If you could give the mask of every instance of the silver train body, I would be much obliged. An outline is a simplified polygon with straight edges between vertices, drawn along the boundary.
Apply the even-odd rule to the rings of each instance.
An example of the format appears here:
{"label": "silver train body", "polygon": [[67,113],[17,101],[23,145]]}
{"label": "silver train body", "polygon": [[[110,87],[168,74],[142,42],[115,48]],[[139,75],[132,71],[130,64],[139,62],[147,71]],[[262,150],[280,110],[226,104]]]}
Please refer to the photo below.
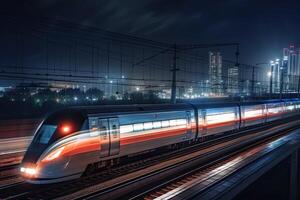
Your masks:
{"label": "silver train body", "polygon": [[290,99],[282,101],[271,101],[251,102],[239,104],[234,103],[222,104],[200,104],[154,105],[80,107],[69,108],[49,115],[41,124],[35,134],[33,140],[24,157],[20,168],[22,176],[29,182],[38,184],[43,183],[52,183],[74,179],[83,175],[91,166],[98,167],[112,166],[125,159],[164,147],[172,147],[180,144],[191,145],[196,142],[206,140],[215,135],[230,131],[236,131],[242,128],[269,122],[298,114],[300,110],[300,99]]}

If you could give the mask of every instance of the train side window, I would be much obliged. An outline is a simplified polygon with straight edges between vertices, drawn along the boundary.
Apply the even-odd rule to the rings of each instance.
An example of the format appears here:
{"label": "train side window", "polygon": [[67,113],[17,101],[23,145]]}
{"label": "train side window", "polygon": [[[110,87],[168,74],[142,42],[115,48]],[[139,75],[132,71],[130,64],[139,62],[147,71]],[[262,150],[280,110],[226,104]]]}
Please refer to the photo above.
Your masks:
{"label": "train side window", "polygon": [[137,123],[139,124],[134,124],[133,127],[133,131],[142,131],[144,127],[143,124],[144,123]]}
{"label": "train side window", "polygon": [[177,124],[177,120],[176,119],[174,120],[170,120],[170,126],[176,126]]}
{"label": "train side window", "polygon": [[162,124],[161,125],[161,121],[156,121],[154,122],[153,123],[153,128],[161,128]]}
{"label": "train side window", "polygon": [[217,113],[207,115],[207,124],[223,123],[224,122],[234,121],[235,119],[235,113],[233,112],[222,112],[224,113],[220,113],[216,114]]}
{"label": "train side window", "polygon": [[185,119],[177,119],[176,124],[177,125],[186,125],[187,124],[187,120]]}
{"label": "train side window", "polygon": [[148,130],[153,128],[153,123],[151,122],[145,122],[144,125],[144,130]]}
{"label": "train side window", "polygon": [[162,127],[169,127],[169,120],[165,120],[167,121],[162,121],[161,125],[162,123]]}
{"label": "train side window", "polygon": [[245,109],[244,117],[247,118],[253,117],[257,117],[262,115],[262,109],[256,109],[258,108],[251,109],[247,108],[247,110]]}
{"label": "train side window", "polygon": [[126,133],[133,132],[133,125],[124,125],[120,126],[120,133]]}

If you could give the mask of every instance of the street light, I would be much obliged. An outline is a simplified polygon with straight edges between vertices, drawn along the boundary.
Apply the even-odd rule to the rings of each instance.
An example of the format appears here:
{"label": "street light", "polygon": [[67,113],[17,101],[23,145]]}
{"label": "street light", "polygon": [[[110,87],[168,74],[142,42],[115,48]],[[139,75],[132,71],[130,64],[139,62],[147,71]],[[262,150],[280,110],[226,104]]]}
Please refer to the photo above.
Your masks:
{"label": "street light", "polygon": [[272,76],[272,72],[270,71],[267,73],[268,77],[271,77]]}

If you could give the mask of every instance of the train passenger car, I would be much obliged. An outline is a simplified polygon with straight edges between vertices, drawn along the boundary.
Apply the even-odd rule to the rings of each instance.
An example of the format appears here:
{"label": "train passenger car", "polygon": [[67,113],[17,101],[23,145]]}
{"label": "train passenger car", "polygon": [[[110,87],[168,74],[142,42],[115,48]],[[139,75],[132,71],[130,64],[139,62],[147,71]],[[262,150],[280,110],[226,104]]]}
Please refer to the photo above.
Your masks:
{"label": "train passenger car", "polygon": [[224,105],[225,104],[214,104],[196,105],[196,106],[198,110],[198,121],[199,133],[199,137],[203,137],[216,134],[235,130],[239,128],[239,121],[240,117],[239,108],[238,104],[232,103]]}
{"label": "train passenger car", "polygon": [[240,126],[242,127],[246,127],[259,124],[265,123],[266,121],[267,114],[266,105],[264,102],[247,102],[240,105],[241,118],[241,122]]}
{"label": "train passenger car", "polygon": [[276,120],[283,118],[283,114],[285,110],[285,107],[284,102],[276,100],[274,101],[268,101],[266,102],[267,116],[267,122],[273,121]]}
{"label": "train passenger car", "polygon": [[143,112],[131,114],[119,115],[120,131],[120,152],[119,156],[129,155],[157,148],[187,141],[191,141],[195,139],[196,129],[195,118],[195,114],[193,109],[187,105],[182,109],[176,108],[176,111],[174,108],[170,109],[166,107],[163,110],[160,106],[156,109],[152,107],[148,110],[144,106]]}

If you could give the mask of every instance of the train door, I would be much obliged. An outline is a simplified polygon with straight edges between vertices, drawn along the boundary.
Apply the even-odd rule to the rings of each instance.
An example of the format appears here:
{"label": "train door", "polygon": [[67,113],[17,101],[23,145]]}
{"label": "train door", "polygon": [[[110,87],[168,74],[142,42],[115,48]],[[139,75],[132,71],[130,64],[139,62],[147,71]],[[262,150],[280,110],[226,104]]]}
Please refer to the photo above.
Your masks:
{"label": "train door", "polygon": [[186,138],[189,139],[191,138],[192,134],[191,118],[191,111],[186,111],[187,125]]}
{"label": "train door", "polygon": [[268,114],[268,109],[266,104],[263,104],[262,107],[263,112],[262,110],[264,121],[263,119],[263,123],[266,123],[267,122]]}
{"label": "train door", "polygon": [[202,133],[204,137],[207,133],[208,132],[207,128],[208,130],[207,125],[207,116],[206,115],[207,113],[205,109],[203,109],[202,111],[201,109],[201,113],[203,122],[203,126]]}
{"label": "train door", "polygon": [[101,151],[100,156],[101,157],[116,155],[119,153],[120,143],[119,138],[120,140],[119,127],[118,118],[110,118],[106,119],[100,119],[98,120],[98,124],[100,132],[101,147]]}
{"label": "train door", "polygon": [[239,129],[240,127],[240,114],[239,107],[235,107],[234,109],[235,117],[235,129]]}
{"label": "train door", "polygon": [[120,148],[120,140],[119,123],[118,118],[109,118],[108,120],[109,124],[110,140],[110,156],[119,154]]}
{"label": "train door", "polygon": [[109,156],[110,148],[110,140],[109,127],[108,120],[106,119],[99,119],[98,121],[98,125],[100,133],[100,138],[101,146],[100,157],[104,157]]}

